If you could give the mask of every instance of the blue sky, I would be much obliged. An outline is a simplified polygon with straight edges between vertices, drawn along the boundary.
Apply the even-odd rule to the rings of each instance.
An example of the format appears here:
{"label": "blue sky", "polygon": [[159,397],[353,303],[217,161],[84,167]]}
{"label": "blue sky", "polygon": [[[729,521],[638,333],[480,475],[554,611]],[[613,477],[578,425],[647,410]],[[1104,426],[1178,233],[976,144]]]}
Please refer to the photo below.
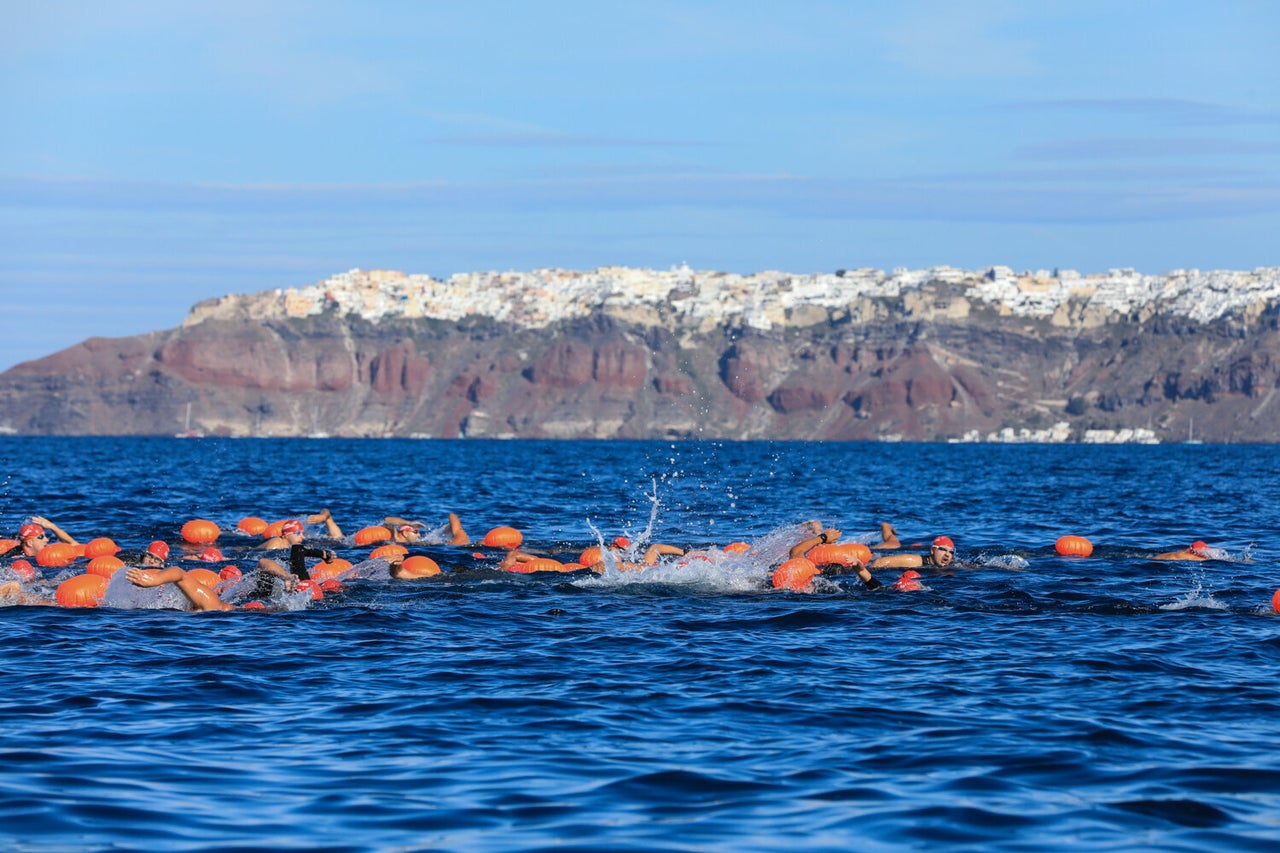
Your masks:
{"label": "blue sky", "polygon": [[311,283],[354,266],[446,276],[461,271],[621,265],[805,273],[855,267],[930,266],[1165,270],[1280,266],[1280,5],[1269,2],[803,2],[350,2],[1,1],[6,25],[0,31],[0,291],[9,321],[0,342],[0,370],[94,336],[121,336],[177,326],[195,302],[224,294]]}

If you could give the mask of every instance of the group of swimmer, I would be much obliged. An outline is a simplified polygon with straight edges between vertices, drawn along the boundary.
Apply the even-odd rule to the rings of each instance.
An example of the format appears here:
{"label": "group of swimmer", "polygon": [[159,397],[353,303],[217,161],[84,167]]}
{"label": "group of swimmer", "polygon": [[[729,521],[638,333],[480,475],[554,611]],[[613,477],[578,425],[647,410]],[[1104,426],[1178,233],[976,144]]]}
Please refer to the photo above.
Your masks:
{"label": "group of swimmer", "polygon": [[[122,567],[127,581],[139,588],[172,586],[181,592],[189,610],[203,611],[236,609],[228,593],[234,585],[244,607],[267,609],[267,602],[304,590],[319,598],[324,591],[340,590],[343,577],[355,577],[351,562],[339,559],[334,549],[311,547],[304,540],[306,525],[297,518],[276,523],[274,531],[260,519],[264,537],[251,551],[288,552],[285,563],[266,554],[256,560],[256,574],[243,584],[241,570],[228,564],[219,575],[208,569],[185,569],[181,561],[224,562],[221,550],[188,539],[185,526],[179,555],[171,562],[171,545],[158,539],[139,552],[125,552],[104,536],[84,546],[50,519],[33,515],[12,540],[0,540],[0,569],[8,568],[17,579],[0,583],[0,602],[19,604],[66,604],[61,594],[51,598],[34,587],[41,576],[30,561],[45,565],[68,565],[44,561],[40,554],[53,544],[49,535],[82,556],[91,545],[95,553],[117,557],[105,576]],[[739,541],[723,547],[693,548],[654,542],[638,553],[625,536],[582,551],[575,561],[566,562],[520,549],[524,538],[512,527],[493,528],[481,541],[473,542],[454,512],[438,531],[429,531],[427,524],[392,515],[348,538],[328,508],[306,518],[307,524],[324,526],[324,538],[335,543],[378,544],[370,559],[384,560],[388,578],[411,581],[441,574],[438,564],[427,556],[408,556],[408,545],[428,543],[489,550],[469,555],[498,571],[530,573],[540,571],[636,572],[664,565],[685,565],[689,560],[750,552],[753,546]],[[920,570],[947,570],[956,566],[956,547],[950,536],[939,535],[925,548],[920,542],[905,547],[892,524],[881,522],[879,543],[841,542],[842,532],[813,520],[800,526],[799,539],[788,549],[786,559],[769,569],[773,588],[811,592],[815,577],[856,576],[868,590],[889,589],[903,591],[922,590]],[[1199,540],[1187,548],[1153,555],[1151,559],[1171,561],[1214,559],[1215,551]],[[888,588],[873,575],[873,570],[905,570]],[[452,571],[468,570],[464,559]],[[80,602],[69,606],[93,606],[97,603]]]}

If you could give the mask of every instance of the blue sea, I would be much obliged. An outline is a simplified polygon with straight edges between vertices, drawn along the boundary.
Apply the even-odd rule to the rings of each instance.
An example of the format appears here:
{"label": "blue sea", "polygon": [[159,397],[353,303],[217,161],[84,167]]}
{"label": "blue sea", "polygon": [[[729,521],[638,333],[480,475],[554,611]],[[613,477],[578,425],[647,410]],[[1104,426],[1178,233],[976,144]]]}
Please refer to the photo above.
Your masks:
{"label": "blue sea", "polygon": [[[176,545],[182,523],[196,517],[218,522],[227,563],[252,570],[255,539],[234,532],[240,517],[300,518],[327,506],[349,534],[390,514],[423,520],[435,532],[454,511],[475,539],[499,524],[520,529],[526,550],[567,558],[613,536],[683,546],[752,542],[756,556],[667,563],[643,573],[505,575],[461,547],[423,545],[446,573],[416,582],[364,575],[325,597],[267,611],[184,613],[113,578],[108,607],[0,606],[0,848],[19,851],[436,850],[1275,850],[1280,838],[1280,620],[1276,613],[1280,448],[1269,446],[1136,446],[54,438],[1,437],[0,534],[12,536],[30,516],[48,517],[83,542],[104,535],[131,549],[161,537]],[[907,544],[952,536],[961,564],[948,573],[924,572],[922,591],[868,591],[855,580],[822,580],[811,594],[772,590],[769,570],[810,518],[871,543],[888,520]],[[1222,558],[1190,564],[1150,558],[1204,539]],[[1065,533],[1090,538],[1091,557],[1058,557],[1053,542]],[[370,548],[314,539],[359,564]],[[45,569],[37,587],[49,590],[67,570]]]}

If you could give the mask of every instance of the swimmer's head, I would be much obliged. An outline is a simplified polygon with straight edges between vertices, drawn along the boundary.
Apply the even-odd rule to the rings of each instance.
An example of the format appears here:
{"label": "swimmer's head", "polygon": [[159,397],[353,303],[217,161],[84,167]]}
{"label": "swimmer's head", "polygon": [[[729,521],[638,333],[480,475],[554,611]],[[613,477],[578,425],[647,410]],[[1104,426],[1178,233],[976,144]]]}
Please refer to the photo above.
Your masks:
{"label": "swimmer's head", "polygon": [[1208,557],[1211,556],[1211,550],[1207,543],[1197,540],[1190,545],[1189,550],[1198,556]]}
{"label": "swimmer's head", "polygon": [[281,526],[281,537],[288,539],[291,537],[297,537],[298,541],[301,541],[304,529],[302,522],[296,519],[291,519],[283,522]]}
{"label": "swimmer's head", "polygon": [[626,549],[630,547],[631,543],[627,537],[619,535],[613,541],[613,547],[620,549]]}
{"label": "swimmer's head", "polygon": [[401,525],[395,529],[402,539],[410,542],[414,542],[421,538],[421,534],[417,528],[411,525]]}
{"label": "swimmer's head", "polygon": [[169,545],[161,540],[156,540],[151,542],[143,556],[144,563],[149,557],[162,564],[168,558],[170,551]]}
{"label": "swimmer's head", "polygon": [[938,565],[947,565],[954,559],[955,547],[953,540],[947,536],[937,536],[933,542],[930,551],[933,562]]}
{"label": "swimmer's head", "polygon": [[19,531],[18,537],[21,542],[42,538],[47,538],[47,534],[44,528],[40,525],[33,523],[29,523],[22,526]]}

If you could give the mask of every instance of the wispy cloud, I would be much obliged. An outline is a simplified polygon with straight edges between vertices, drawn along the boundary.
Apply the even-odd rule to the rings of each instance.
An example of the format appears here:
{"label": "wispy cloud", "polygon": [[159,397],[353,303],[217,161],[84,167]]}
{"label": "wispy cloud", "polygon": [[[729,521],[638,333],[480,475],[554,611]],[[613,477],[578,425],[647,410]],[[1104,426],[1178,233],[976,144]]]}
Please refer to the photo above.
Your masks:
{"label": "wispy cloud", "polygon": [[1139,138],[1096,137],[1098,138],[1059,140],[1024,146],[1016,151],[1018,155],[1032,159],[1053,160],[1072,159],[1081,160],[1126,159],[1138,160],[1205,157],[1216,158],[1250,155],[1273,156],[1280,153],[1280,143],[1231,139],[1150,137]]}
{"label": "wispy cloud", "polygon": [[329,223],[331,227],[378,222],[388,226],[469,215],[489,216],[497,209],[509,216],[553,212],[650,212],[662,209],[761,211],[792,218],[897,219],[967,222],[1088,223],[1123,221],[1161,221],[1238,216],[1280,211],[1280,189],[1274,182],[1251,184],[1238,181],[1120,184],[976,182],[963,176],[874,180],[811,178],[788,175],[659,173],[481,183],[449,182],[360,185],[177,184],[133,182],[14,179],[0,181],[0,208],[36,210],[127,211],[143,215],[206,215]]}
{"label": "wispy cloud", "polygon": [[1137,115],[1174,125],[1205,126],[1280,125],[1280,113],[1254,110],[1225,104],[1183,99],[1149,97],[1145,98],[1083,98],[1021,101],[1000,105],[997,109],[1010,112],[1091,115],[1110,117],[1131,117]]}

